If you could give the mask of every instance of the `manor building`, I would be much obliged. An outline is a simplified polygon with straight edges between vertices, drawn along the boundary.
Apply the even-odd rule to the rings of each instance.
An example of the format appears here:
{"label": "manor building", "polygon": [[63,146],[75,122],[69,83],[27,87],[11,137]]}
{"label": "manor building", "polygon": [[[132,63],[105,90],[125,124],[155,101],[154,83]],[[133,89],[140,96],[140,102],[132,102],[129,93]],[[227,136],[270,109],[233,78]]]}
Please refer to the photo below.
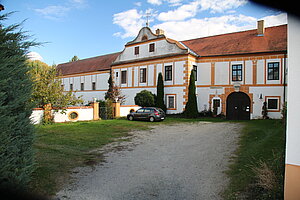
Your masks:
{"label": "manor building", "polygon": [[229,119],[252,119],[261,118],[263,103],[267,101],[268,116],[272,118],[280,118],[282,108],[286,98],[287,45],[287,25],[264,28],[263,21],[258,21],[258,29],[199,38],[183,41],[178,41],[168,38],[160,28],[154,33],[147,27],[142,28],[135,39],[127,43],[121,52],[90,58],[58,65],[65,90],[77,91],[76,95],[82,95],[85,101],[91,101],[95,98],[104,100],[104,95],[108,88],[108,79],[111,73],[115,82],[126,97],[125,105],[134,105],[134,96],[143,89],[156,93],[156,88],[158,73],[163,73],[165,89],[165,103],[167,107],[167,113],[171,114],[183,112],[188,96],[188,87],[191,70],[194,69],[196,73],[196,92],[199,112],[206,110],[214,110],[218,114],[224,114]]}

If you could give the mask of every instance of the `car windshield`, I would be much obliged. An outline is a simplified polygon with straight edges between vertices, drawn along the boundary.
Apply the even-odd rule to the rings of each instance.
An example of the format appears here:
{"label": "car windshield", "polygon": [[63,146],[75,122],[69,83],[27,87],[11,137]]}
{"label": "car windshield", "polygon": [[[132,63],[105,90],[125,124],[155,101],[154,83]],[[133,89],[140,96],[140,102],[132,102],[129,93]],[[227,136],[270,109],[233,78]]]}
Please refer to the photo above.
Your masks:
{"label": "car windshield", "polygon": [[136,111],[136,113],[140,113],[144,112],[144,109],[140,109]]}

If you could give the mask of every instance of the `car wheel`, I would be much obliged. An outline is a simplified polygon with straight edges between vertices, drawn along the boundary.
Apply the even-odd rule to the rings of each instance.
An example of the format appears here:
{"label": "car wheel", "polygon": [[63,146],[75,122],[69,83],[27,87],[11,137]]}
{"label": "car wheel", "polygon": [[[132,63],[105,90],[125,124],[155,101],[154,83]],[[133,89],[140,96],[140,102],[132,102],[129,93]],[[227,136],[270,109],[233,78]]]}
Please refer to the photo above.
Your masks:
{"label": "car wheel", "polygon": [[128,119],[128,120],[133,121],[134,117],[133,119],[133,116],[129,116]]}
{"label": "car wheel", "polygon": [[149,119],[150,122],[154,122],[155,120],[155,118],[151,116]]}

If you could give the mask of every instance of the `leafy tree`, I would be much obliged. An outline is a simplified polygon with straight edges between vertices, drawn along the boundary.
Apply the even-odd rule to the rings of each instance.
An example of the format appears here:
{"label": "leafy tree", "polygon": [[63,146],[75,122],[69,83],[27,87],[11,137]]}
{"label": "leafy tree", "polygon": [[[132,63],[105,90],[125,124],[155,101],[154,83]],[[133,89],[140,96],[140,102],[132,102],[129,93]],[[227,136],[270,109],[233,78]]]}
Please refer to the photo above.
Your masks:
{"label": "leafy tree", "polygon": [[164,85],[162,73],[160,73],[158,74],[157,89],[156,106],[157,107],[163,109],[166,113],[166,107],[164,103]]}
{"label": "leafy tree", "polygon": [[198,109],[197,104],[196,91],[194,70],[192,70],[190,77],[190,79],[188,91],[188,101],[185,108],[184,115],[188,118],[197,118],[198,116]]}
{"label": "leafy tree", "polygon": [[135,104],[138,105],[142,107],[150,107],[155,105],[154,100],[154,96],[151,92],[146,90],[142,90],[141,92],[137,93],[134,99],[135,100]]}
{"label": "leafy tree", "polygon": [[20,189],[25,188],[30,180],[30,176],[34,169],[34,160],[32,147],[34,128],[30,121],[29,117],[31,116],[33,106],[29,102],[31,95],[32,87],[32,83],[28,74],[29,70],[25,62],[29,47],[37,45],[37,43],[29,41],[29,36],[27,36],[25,32],[20,31],[21,25],[22,24],[12,25],[5,27],[2,22],[8,18],[11,13],[0,16],[0,43],[0,120],[0,189]]}
{"label": "leafy tree", "polygon": [[111,74],[108,81],[109,86],[108,90],[105,94],[105,98],[106,100],[109,99],[113,102],[116,101],[120,102],[122,104],[124,103],[126,98],[124,94],[123,96],[120,89],[117,85],[116,86],[113,80]]}
{"label": "leafy tree", "polygon": [[59,74],[55,66],[48,66],[47,64],[37,60],[33,61],[27,60],[27,64],[30,70],[29,74],[33,83],[33,89],[31,101],[37,106],[45,109],[44,118],[44,122],[50,122],[52,119],[51,112],[51,106],[57,109],[62,109],[70,105],[75,105],[83,102],[81,98],[76,97],[73,91],[65,92],[62,83],[61,79],[59,79],[57,75]]}
{"label": "leafy tree", "polygon": [[74,55],[76,56],[74,56],[71,58],[70,62],[74,62],[79,60],[78,56]]}

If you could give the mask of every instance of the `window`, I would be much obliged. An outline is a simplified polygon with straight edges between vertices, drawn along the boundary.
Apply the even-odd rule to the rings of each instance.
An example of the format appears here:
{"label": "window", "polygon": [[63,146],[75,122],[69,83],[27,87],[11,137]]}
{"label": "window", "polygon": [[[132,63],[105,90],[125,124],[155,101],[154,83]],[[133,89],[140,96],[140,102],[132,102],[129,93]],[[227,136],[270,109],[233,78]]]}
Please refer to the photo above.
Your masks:
{"label": "window", "polygon": [[145,35],[142,37],[142,41],[148,40],[148,39],[147,35]]}
{"label": "window", "polygon": [[274,110],[278,110],[278,99],[268,99],[267,104],[268,109]]}
{"label": "window", "polygon": [[195,77],[195,81],[197,81],[197,66],[195,65],[193,65],[193,68]]}
{"label": "window", "polygon": [[140,83],[145,83],[146,81],[146,68],[142,68],[141,70],[140,68]]}
{"label": "window", "polygon": [[144,112],[147,113],[151,113],[153,110],[154,109],[146,108],[145,108]]}
{"label": "window", "polygon": [[92,90],[96,90],[96,83],[94,82],[92,82]]}
{"label": "window", "polygon": [[121,71],[121,84],[126,84],[127,82],[127,71]]}
{"label": "window", "polygon": [[232,65],[232,81],[242,81],[242,65],[240,64],[236,65]]}
{"label": "window", "polygon": [[150,45],[149,43],[149,52],[154,52],[155,47],[155,43],[151,43]]}
{"label": "window", "polygon": [[73,84],[70,84],[70,91],[73,91]]}
{"label": "window", "polygon": [[134,55],[138,55],[139,53],[139,47],[138,46],[134,48]]}
{"label": "window", "polygon": [[84,88],[84,83],[81,83],[81,89],[83,92]]}
{"label": "window", "polygon": [[217,108],[220,107],[220,99],[213,99],[213,108]]}
{"label": "window", "polygon": [[171,81],[172,79],[172,65],[167,65],[169,66],[165,66],[165,81]]}
{"label": "window", "polygon": [[268,63],[268,80],[279,80],[279,62],[270,62],[272,63]]}
{"label": "window", "polygon": [[168,109],[175,109],[175,96],[168,95],[167,98],[168,105]]}
{"label": "window", "polygon": [[137,113],[143,113],[145,109],[140,109],[135,112]]}

